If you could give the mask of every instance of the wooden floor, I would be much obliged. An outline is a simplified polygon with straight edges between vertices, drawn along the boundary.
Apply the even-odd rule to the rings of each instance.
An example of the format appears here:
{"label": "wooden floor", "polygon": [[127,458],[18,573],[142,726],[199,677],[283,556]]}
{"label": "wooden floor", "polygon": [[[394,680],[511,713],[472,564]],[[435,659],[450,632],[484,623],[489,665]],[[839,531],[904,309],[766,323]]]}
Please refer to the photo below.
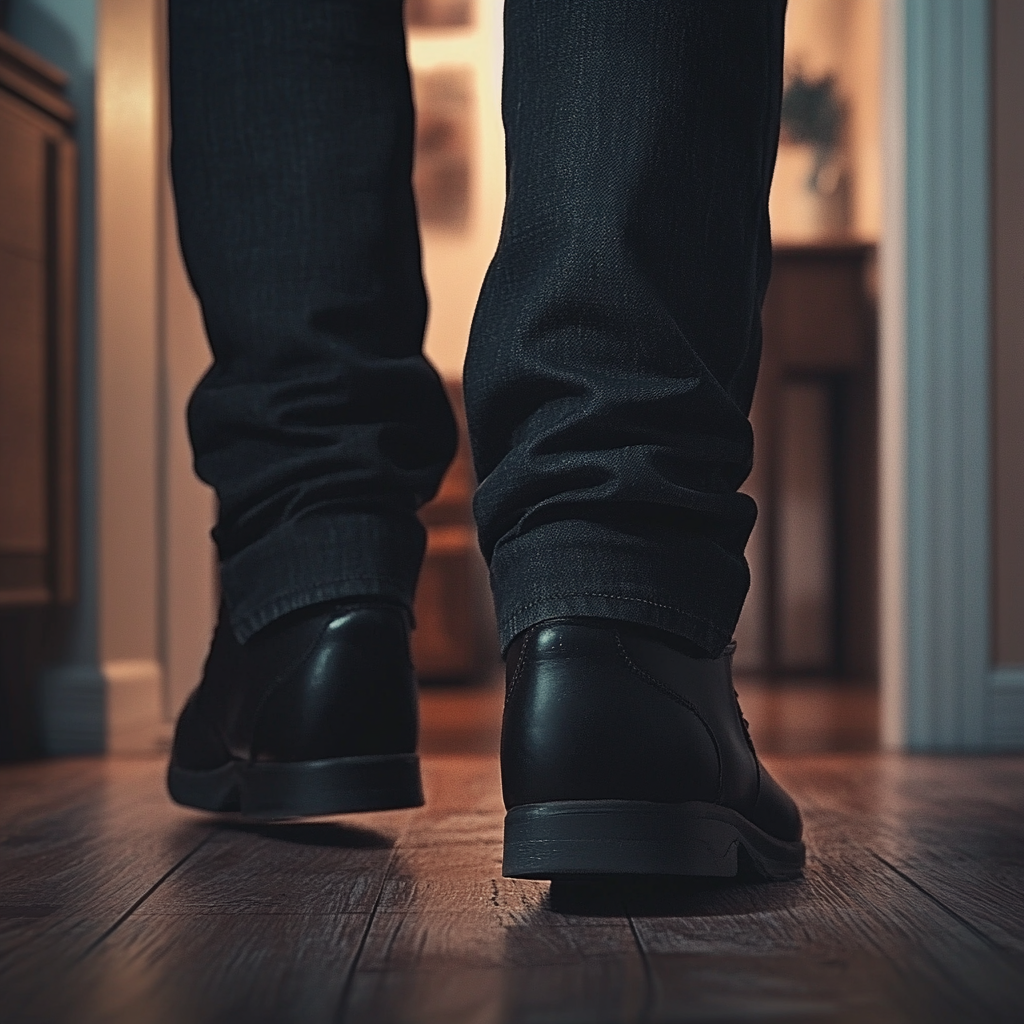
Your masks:
{"label": "wooden floor", "polygon": [[[810,857],[805,879],[778,884],[696,883],[551,889],[547,884],[503,879],[500,873],[502,811],[493,745],[497,734],[473,729],[492,692],[426,699],[425,809],[271,826],[210,819],[172,806],[162,792],[163,763],[154,759],[90,759],[8,766],[0,770],[0,1019],[6,1024],[110,1021],[152,1024],[223,1022],[458,1022],[770,1021],[1024,1021],[1024,758],[921,758],[860,753],[774,756],[769,761],[805,810]],[[448,752],[476,744],[477,753]]]}

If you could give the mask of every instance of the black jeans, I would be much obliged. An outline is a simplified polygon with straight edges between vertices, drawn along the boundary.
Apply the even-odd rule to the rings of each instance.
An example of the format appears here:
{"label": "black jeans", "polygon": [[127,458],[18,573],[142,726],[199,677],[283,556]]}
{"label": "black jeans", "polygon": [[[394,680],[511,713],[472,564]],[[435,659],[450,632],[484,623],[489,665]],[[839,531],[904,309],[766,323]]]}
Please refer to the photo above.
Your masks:
{"label": "black jeans", "polygon": [[[490,566],[503,648],[524,627],[559,614],[612,617],[670,630],[715,656],[729,641],[749,583],[743,551],[756,514],[753,501],[737,492],[751,468],[753,444],[748,418],[760,351],[760,310],[771,266],[767,199],[778,136],[785,0],[506,0],[503,109],[509,188],[500,243],[483,287],[471,335],[464,385],[479,487],[475,507],[481,546]],[[413,121],[400,0],[170,0],[172,165],[183,254],[205,318],[215,362],[191,398],[189,421],[198,473],[219,495],[218,545],[225,598],[240,640],[288,611],[326,599],[372,595],[410,605],[425,543],[415,510],[433,495],[453,453],[455,430],[440,382],[420,352],[426,309],[410,176]]]}

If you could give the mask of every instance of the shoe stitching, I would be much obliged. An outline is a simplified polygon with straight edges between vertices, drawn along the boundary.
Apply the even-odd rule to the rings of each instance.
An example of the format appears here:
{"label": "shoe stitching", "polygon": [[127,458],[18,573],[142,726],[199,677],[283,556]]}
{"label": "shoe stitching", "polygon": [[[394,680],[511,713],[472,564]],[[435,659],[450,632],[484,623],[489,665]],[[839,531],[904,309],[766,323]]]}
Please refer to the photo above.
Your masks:
{"label": "shoe stitching", "polygon": [[504,703],[506,707],[510,700],[523,671],[525,663],[528,659],[527,644],[530,639],[536,632],[539,627],[539,624],[530,629],[524,638],[523,646],[517,666],[505,697]]}
{"label": "shoe stitching", "polygon": [[[286,679],[306,661],[323,636],[331,621],[327,619],[316,635],[311,639],[306,648],[282,668],[268,683],[267,688],[257,705],[253,710],[251,735],[248,740],[250,758],[252,746],[261,715],[267,702]],[[197,707],[208,724],[212,725],[214,732],[229,755],[233,758],[232,747],[225,735],[222,725],[210,718],[205,709],[206,702],[203,698],[203,686],[197,687]],[[244,650],[244,646],[235,641],[240,650]],[[198,701],[203,701],[200,707]],[[231,629],[230,624],[226,628]]]}
{"label": "shoe stitching", "polygon": [[[759,800],[762,786],[762,768],[749,731],[749,724],[743,714],[739,699],[738,693],[733,686],[733,693],[735,710],[745,738],[747,746],[754,760],[756,771],[756,786],[753,806],[756,806]],[[737,647],[737,643],[734,639],[726,648],[724,654],[731,659]],[[730,676],[731,674],[731,660],[730,661]]]}
{"label": "shoe stitching", "polygon": [[319,644],[332,620],[329,616],[319,631],[309,643],[303,653],[299,656],[278,674],[269,684],[264,694],[254,710],[252,725],[252,734],[249,741],[249,758],[252,758],[252,747],[256,737],[256,733],[263,710],[270,699],[293,672],[306,662],[315,648]]}
{"label": "shoe stitching", "polygon": [[757,784],[755,791],[755,797],[752,806],[756,807],[761,792],[762,780],[762,768],[749,731],[749,725],[742,712],[737,691],[733,687],[734,702],[737,716],[740,722],[747,746],[755,763]]}
{"label": "shoe stitching", "polygon": [[[220,624],[218,620],[211,643],[200,681],[189,700],[195,700],[195,707],[197,711],[211,729],[228,756],[229,762],[236,760],[222,724],[217,720],[217,716],[210,714],[208,706],[210,700],[207,689],[203,685],[206,679],[210,661],[213,654],[213,646],[216,641],[217,635],[216,631]],[[231,631],[230,623],[226,623],[227,631]],[[237,644],[237,640],[232,636],[233,641]],[[186,709],[182,710],[183,715]]]}
{"label": "shoe stitching", "polygon": [[306,649],[291,662],[281,669],[277,675],[270,681],[270,689],[275,688],[289,676],[309,658],[315,648],[321,641],[326,631],[334,619],[334,616],[328,616],[318,632],[308,643]]}
{"label": "shoe stitching", "polygon": [[[202,685],[196,687],[192,696],[194,710],[220,744],[227,757],[225,764],[230,764],[235,758],[221,728],[220,724],[210,718],[205,706],[206,702],[203,698]],[[172,745],[171,759],[174,760],[174,749]],[[188,704],[182,712],[184,714]]]}
{"label": "shoe stitching", "polygon": [[718,796],[715,802],[720,805],[723,787],[723,759],[717,739],[708,724],[695,705],[662,683],[658,679],[636,665],[623,644],[619,633],[616,629],[614,633],[618,648],[628,667],[638,676],[661,693],[688,710],[699,720],[705,729],[715,749],[718,763]]}

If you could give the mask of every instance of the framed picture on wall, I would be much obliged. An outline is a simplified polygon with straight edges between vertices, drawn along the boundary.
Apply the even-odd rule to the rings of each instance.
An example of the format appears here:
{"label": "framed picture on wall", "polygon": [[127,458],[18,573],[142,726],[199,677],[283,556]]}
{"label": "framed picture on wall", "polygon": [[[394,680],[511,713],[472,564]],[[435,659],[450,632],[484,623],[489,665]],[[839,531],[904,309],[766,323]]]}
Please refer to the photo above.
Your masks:
{"label": "framed picture on wall", "polygon": [[416,72],[413,79],[416,110],[416,141],[413,180],[420,220],[422,224],[458,230],[466,226],[469,215],[473,134],[472,127],[474,78],[472,68],[455,66]]}
{"label": "framed picture on wall", "polygon": [[472,24],[472,0],[406,0],[405,7],[406,22],[410,27],[423,28],[449,28],[464,27]]}

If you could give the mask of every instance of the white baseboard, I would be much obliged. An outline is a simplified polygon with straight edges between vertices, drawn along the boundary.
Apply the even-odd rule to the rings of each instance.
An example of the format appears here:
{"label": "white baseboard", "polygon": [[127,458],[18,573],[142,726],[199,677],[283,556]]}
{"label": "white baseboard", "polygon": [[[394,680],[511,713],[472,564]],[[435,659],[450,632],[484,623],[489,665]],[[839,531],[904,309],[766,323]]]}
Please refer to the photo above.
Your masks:
{"label": "white baseboard", "polygon": [[168,726],[163,717],[163,673],[161,665],[156,661],[144,659],[107,660],[103,665],[103,672],[107,685],[106,716],[106,753],[127,754],[152,753],[166,749]]}

